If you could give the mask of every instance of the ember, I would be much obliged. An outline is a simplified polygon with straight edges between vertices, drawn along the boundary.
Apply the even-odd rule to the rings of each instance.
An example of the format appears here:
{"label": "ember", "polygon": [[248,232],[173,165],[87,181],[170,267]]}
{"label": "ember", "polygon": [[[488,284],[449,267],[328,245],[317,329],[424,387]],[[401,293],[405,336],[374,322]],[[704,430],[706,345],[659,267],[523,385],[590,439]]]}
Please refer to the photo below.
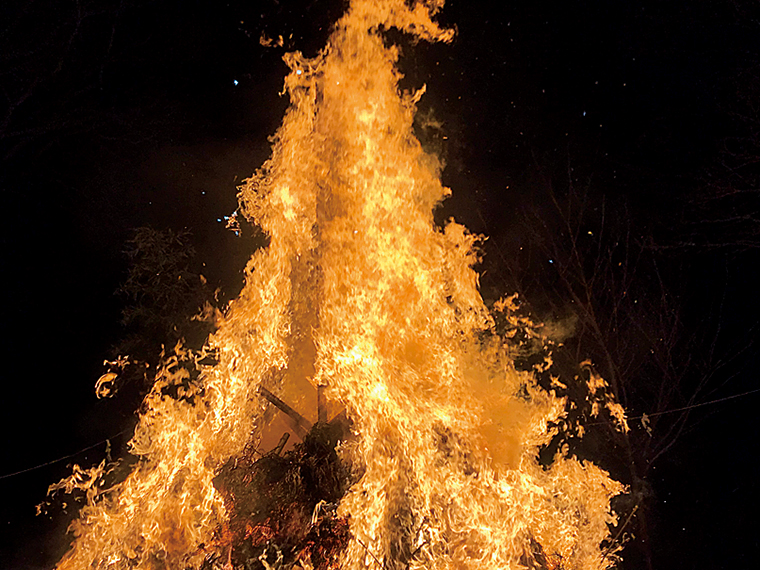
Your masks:
{"label": "ember", "polygon": [[[615,563],[609,528],[616,522],[609,500],[623,489],[596,465],[578,460],[562,447],[548,464],[538,454],[552,441],[565,414],[566,402],[529,371],[515,366],[515,331],[530,329],[509,298],[489,310],[478,293],[476,238],[452,220],[437,228],[432,211],[450,192],[440,184],[440,162],[423,150],[412,129],[416,103],[425,91],[399,93],[398,48],[388,45],[382,32],[394,27],[419,39],[449,42],[454,35],[431,20],[443,1],[353,0],[322,52],[313,60],[293,52],[284,58],[292,70],[284,82],[292,103],[273,142],[272,158],[240,189],[241,211],[270,235],[270,244],[250,258],[245,289],[229,306],[207,348],[216,360],[207,366],[198,354],[198,380],[183,368],[167,366],[147,398],[130,448],[140,461],[125,481],[93,493],[74,526],[75,542],[57,568],[345,568],[429,569],[542,568],[604,569]],[[279,408],[303,442],[283,455],[281,446],[259,458],[253,449],[272,447],[281,435],[272,404]],[[328,404],[348,417],[325,421]],[[302,417],[319,402],[316,423]],[[495,324],[494,315],[509,324],[505,333]]]}
{"label": "ember", "polygon": [[215,544],[216,555],[208,558],[206,566],[213,568],[225,551],[232,567],[266,568],[267,564],[281,568],[290,568],[296,563],[319,570],[338,568],[341,556],[350,542],[349,518],[336,516],[337,506],[355,477],[337,455],[336,446],[350,436],[348,420],[341,414],[328,423],[316,423],[305,436],[303,442],[284,455],[279,455],[288,437],[287,432],[276,449],[258,458],[256,450],[249,449],[223,466],[214,480],[214,484],[223,496],[229,519]]}

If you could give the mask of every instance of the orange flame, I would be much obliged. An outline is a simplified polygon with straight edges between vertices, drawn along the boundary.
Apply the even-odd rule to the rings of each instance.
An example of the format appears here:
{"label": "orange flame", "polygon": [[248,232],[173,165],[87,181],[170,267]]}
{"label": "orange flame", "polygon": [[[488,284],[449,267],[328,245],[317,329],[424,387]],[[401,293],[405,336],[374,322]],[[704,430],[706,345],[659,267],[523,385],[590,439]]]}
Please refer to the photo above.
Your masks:
{"label": "orange flame", "polygon": [[321,53],[312,60],[294,52],[285,58],[291,70],[284,83],[292,103],[275,138],[271,159],[240,189],[241,210],[271,236],[270,246],[255,253],[248,264],[246,287],[230,307],[208,346],[218,354],[219,364],[203,370],[201,384],[179,398],[167,397],[164,389],[182,379],[182,369],[168,366],[147,398],[131,447],[141,461],[125,481],[91,499],[74,525],[75,542],[58,569],[198,567],[226,516],[224,502],[211,481],[219,467],[265,433],[265,403],[256,393],[263,382],[275,393],[305,391],[292,386],[323,386],[328,399],[346,408],[357,437],[339,448],[343,459],[366,470],[339,505],[339,515],[350,517],[353,539],[341,566],[347,569],[386,566],[390,568],[464,569],[541,567],[599,569],[613,564],[600,550],[614,520],[609,500],[623,488],[597,466],[559,453],[548,469],[538,463],[538,449],[553,437],[548,425],[563,416],[565,402],[540,388],[531,374],[517,370],[479,294],[473,236],[452,220],[440,231],[433,221],[433,210],[449,192],[439,181],[440,162],[424,151],[411,130],[416,103],[424,92],[399,94],[398,49],[384,44],[380,30],[394,27],[429,41],[451,41],[453,32],[440,29],[430,18],[444,3],[434,0],[409,7],[405,0],[354,0]]}

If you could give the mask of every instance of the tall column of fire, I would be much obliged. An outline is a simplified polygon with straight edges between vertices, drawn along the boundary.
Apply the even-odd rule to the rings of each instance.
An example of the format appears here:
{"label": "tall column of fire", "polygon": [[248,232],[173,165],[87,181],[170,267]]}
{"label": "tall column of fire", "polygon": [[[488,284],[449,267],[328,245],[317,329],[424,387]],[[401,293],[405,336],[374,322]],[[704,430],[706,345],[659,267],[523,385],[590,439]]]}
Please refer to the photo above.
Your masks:
{"label": "tall column of fire", "polygon": [[344,461],[363,465],[364,474],[339,504],[339,514],[350,517],[352,540],[343,560],[343,568],[372,568],[380,561],[387,568],[470,569],[525,567],[538,547],[544,562],[579,569],[606,568],[613,562],[601,549],[614,519],[608,503],[622,488],[597,467],[560,452],[549,467],[540,465],[537,451],[553,437],[549,425],[564,414],[564,401],[539,387],[532,374],[516,370],[505,341],[498,334],[477,289],[475,238],[453,221],[438,229],[432,212],[449,192],[439,181],[439,162],[423,150],[412,130],[416,101],[422,94],[399,93],[398,49],[383,42],[382,31],[394,27],[429,41],[449,41],[453,35],[430,20],[443,1],[353,0],[320,55],[310,60],[296,53],[285,57],[291,69],[285,84],[292,103],[274,140],[272,158],[241,188],[241,210],[270,235],[270,244],[250,259],[244,291],[230,306],[208,347],[218,353],[219,363],[203,370],[200,384],[179,398],[168,397],[164,388],[182,378],[182,370],[169,367],[148,398],[131,447],[141,461],[125,481],[105,491],[97,487],[97,472],[80,477],[78,484],[90,488],[90,500],[75,525],[76,541],[58,568],[198,568],[227,513],[213,482],[216,471],[262,433],[265,403],[256,395],[263,380],[278,377],[281,384],[267,384],[275,392],[292,382],[324,387],[326,398],[347,409],[356,437],[340,449]]}

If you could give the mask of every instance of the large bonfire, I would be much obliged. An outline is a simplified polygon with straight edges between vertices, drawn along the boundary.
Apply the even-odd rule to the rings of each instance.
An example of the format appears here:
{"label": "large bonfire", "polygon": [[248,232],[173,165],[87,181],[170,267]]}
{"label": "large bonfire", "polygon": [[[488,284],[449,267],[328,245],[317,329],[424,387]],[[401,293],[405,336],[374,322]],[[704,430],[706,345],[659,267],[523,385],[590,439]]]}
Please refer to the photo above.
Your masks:
{"label": "large bonfire", "polygon": [[[198,378],[170,359],[147,398],[130,449],[139,459],[126,479],[110,486],[102,484],[104,468],[77,472],[64,484],[88,489],[88,500],[73,528],[75,540],[58,569],[126,568],[376,568],[479,569],[538,568],[604,569],[614,563],[610,552],[611,498],[623,489],[601,469],[560,449],[552,461],[539,461],[539,451],[549,443],[565,412],[565,401],[540,385],[534,373],[515,366],[512,335],[522,327],[508,299],[494,309],[510,326],[498,328],[479,294],[474,237],[454,221],[437,228],[432,212],[449,192],[439,181],[439,160],[424,151],[411,129],[417,100],[423,94],[399,92],[398,49],[388,45],[381,33],[393,27],[428,41],[450,41],[453,35],[430,20],[444,0],[410,3],[403,0],[353,0],[319,56],[309,60],[297,52],[285,56],[291,71],[284,82],[292,103],[274,140],[271,159],[240,189],[241,211],[269,235],[269,244],[250,258],[244,290],[228,307],[202,355],[196,355]],[[304,442],[284,453],[277,441],[284,419]]]}

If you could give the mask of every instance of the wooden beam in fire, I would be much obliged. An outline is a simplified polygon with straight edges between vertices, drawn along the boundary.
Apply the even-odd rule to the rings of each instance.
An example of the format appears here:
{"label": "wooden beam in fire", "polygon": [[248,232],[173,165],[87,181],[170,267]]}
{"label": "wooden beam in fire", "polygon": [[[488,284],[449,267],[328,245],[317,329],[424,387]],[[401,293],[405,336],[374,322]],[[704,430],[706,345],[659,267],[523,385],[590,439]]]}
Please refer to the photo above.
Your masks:
{"label": "wooden beam in fire", "polygon": [[287,404],[264,387],[259,387],[259,394],[285,414],[289,425],[296,435],[302,440],[312,428],[313,424],[310,422],[294,409]]}

